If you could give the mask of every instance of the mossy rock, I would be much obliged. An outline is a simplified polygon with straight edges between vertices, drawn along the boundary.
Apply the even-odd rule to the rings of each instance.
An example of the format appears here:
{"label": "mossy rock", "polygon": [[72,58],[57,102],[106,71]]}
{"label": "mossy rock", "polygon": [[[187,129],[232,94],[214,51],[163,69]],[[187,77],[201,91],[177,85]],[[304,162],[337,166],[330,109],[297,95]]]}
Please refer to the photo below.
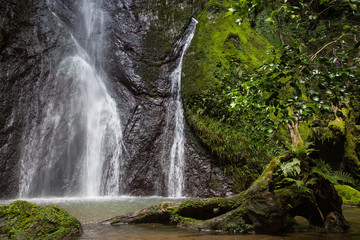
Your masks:
{"label": "mossy rock", "polygon": [[265,38],[250,27],[250,23],[246,20],[240,25],[236,22],[237,16],[228,13],[228,9],[237,1],[221,1],[211,0],[205,6],[204,10],[197,18],[199,22],[191,45],[188,50],[184,60],[183,69],[184,75],[182,79],[182,87],[186,102],[189,102],[193,96],[204,91],[211,91],[219,87],[226,79],[229,72],[236,72],[239,76],[244,71],[253,70],[261,65],[263,61],[272,57],[264,54],[268,50],[272,49],[271,45]]}
{"label": "mossy rock", "polygon": [[353,188],[347,185],[335,185],[335,187],[340,197],[342,198],[343,204],[353,205],[360,206],[360,192]]}
{"label": "mossy rock", "polygon": [[43,207],[24,201],[17,200],[10,205],[0,207],[0,238],[11,239],[62,239],[74,235],[80,235],[82,232],[82,228],[80,223],[77,219],[70,215],[64,210],[55,205],[50,205]]}

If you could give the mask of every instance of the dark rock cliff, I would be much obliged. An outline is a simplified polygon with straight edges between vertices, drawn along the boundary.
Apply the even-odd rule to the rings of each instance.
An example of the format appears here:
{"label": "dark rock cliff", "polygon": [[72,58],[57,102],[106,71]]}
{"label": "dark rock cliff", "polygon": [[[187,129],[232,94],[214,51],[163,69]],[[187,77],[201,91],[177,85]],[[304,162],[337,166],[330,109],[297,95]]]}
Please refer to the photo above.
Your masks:
{"label": "dark rock cliff", "polygon": [[[105,44],[100,63],[107,76],[106,84],[117,104],[123,125],[123,135],[126,152],[123,157],[125,175],[120,193],[136,195],[166,195],[166,173],[160,163],[165,151],[170,149],[172,135],[166,132],[166,116],[168,109],[168,102],[171,97],[169,76],[176,66],[182,46],[181,41],[191,21],[195,6],[199,6],[202,2],[184,1],[151,1],[112,0],[103,2],[102,7],[106,13],[105,28]],[[61,59],[74,51],[74,45],[70,40],[72,35],[80,44],[83,40],[75,5],[77,1],[61,0],[47,1],[41,0],[27,1],[19,0],[9,1],[1,0],[0,21],[0,112],[0,198],[13,197],[18,195],[21,151],[23,139],[26,134],[28,122],[39,121],[43,105],[46,100],[42,99],[44,91],[51,91],[51,84]],[[184,195],[193,196],[205,196],[225,194],[225,190],[211,190],[213,182],[222,182],[221,177],[216,175],[211,163],[211,157],[200,145],[189,129],[185,127],[186,131],[185,156],[186,162]],[[58,196],[67,186],[61,179],[61,172],[57,172],[58,176]],[[173,128],[170,123],[169,128]]]}

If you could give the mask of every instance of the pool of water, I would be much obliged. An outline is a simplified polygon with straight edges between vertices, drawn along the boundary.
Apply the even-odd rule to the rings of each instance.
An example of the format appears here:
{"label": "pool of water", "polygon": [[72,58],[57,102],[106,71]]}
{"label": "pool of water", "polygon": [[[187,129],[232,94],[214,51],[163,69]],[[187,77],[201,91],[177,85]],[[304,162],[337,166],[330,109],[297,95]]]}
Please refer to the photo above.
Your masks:
{"label": "pool of water", "polygon": [[[72,240],[97,239],[121,240],[122,239],[136,240],[145,239],[154,240],[171,239],[188,240],[192,239],[207,240],[213,240],[217,239],[224,240],[233,240],[237,239],[244,240],[279,240],[283,239],[288,240],[340,240],[353,239],[360,240],[360,208],[343,207],[345,217],[350,223],[351,228],[348,233],[338,234],[304,233],[296,233],[275,235],[253,234],[244,234],[240,235],[230,234],[213,233],[187,230],[171,226],[159,224],[149,224],[127,225],[114,226],[100,225],[96,224],[96,222],[112,217],[144,208],[163,201],[170,201],[179,202],[187,200],[183,198],[179,199],[156,197],[125,197],[78,198],[69,198],[25,199],[26,200],[41,205],[56,204],[67,211],[72,215],[79,219],[83,226],[84,233],[81,236],[72,238]],[[0,204],[10,204],[13,200],[2,200]]]}
{"label": "pool of water", "polygon": [[[186,198],[176,198],[152,197],[140,197],[123,196],[119,197],[98,197],[90,198],[92,197],[80,198],[45,198],[23,199],[24,200],[43,206],[51,204],[55,204],[64,209],[69,213],[74,216],[84,225],[93,224],[105,219],[142,209],[161,202],[166,201],[180,202],[186,200]],[[15,200],[0,200],[0,204],[4,205],[8,205]]]}

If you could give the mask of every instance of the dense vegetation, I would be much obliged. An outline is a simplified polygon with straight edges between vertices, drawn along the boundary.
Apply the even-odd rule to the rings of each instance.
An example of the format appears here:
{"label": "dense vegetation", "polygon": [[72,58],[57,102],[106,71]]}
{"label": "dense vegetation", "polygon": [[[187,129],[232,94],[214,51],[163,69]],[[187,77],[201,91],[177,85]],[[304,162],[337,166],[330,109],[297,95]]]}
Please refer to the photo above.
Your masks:
{"label": "dense vegetation", "polygon": [[360,96],[359,45],[360,1],[305,0],[301,1],[272,0],[262,1],[257,0],[219,1],[212,0],[206,6],[206,11],[199,16],[200,25],[191,50],[194,54],[187,57],[188,66],[197,61],[202,62],[197,66],[188,68],[183,84],[188,120],[202,141],[217,157],[225,172],[233,178],[234,188],[239,191],[246,189],[249,185],[262,171],[265,165],[274,157],[286,151],[295,152],[300,149],[307,151],[317,166],[323,166],[321,173],[334,174],[357,189],[358,186],[348,173],[355,179],[360,179],[360,131],[359,127],[360,119]]}

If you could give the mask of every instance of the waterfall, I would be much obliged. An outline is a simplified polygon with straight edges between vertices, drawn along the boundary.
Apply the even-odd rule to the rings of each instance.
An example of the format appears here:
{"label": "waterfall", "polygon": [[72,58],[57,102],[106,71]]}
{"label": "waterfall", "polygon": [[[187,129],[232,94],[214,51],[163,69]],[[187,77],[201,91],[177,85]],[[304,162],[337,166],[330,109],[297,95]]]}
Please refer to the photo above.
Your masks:
{"label": "waterfall", "polygon": [[186,51],[190,44],[195,32],[197,21],[193,18],[191,23],[189,27],[189,33],[182,48],[180,58],[178,63],[174,71],[170,74],[171,84],[171,88],[172,98],[170,102],[170,108],[174,106],[175,112],[168,112],[167,119],[167,123],[173,119],[175,125],[174,130],[173,141],[170,152],[170,158],[168,178],[168,197],[182,197],[182,194],[184,186],[184,178],[185,158],[184,153],[185,149],[184,121],[184,110],[182,101],[181,86],[181,74],[183,59]]}
{"label": "waterfall", "polygon": [[[123,145],[122,138],[122,127],[116,103],[106,88],[106,75],[102,70],[101,64],[103,45],[104,14],[96,0],[82,0],[77,6],[82,19],[79,23],[79,29],[83,38],[78,42],[74,36],[69,40],[74,46],[74,54],[64,58],[56,69],[44,79],[44,88],[39,90],[39,100],[35,101],[33,109],[29,109],[26,130],[22,139],[21,162],[20,197],[59,196],[87,196],[120,195]],[[31,117],[30,111],[36,112],[35,118]]]}

